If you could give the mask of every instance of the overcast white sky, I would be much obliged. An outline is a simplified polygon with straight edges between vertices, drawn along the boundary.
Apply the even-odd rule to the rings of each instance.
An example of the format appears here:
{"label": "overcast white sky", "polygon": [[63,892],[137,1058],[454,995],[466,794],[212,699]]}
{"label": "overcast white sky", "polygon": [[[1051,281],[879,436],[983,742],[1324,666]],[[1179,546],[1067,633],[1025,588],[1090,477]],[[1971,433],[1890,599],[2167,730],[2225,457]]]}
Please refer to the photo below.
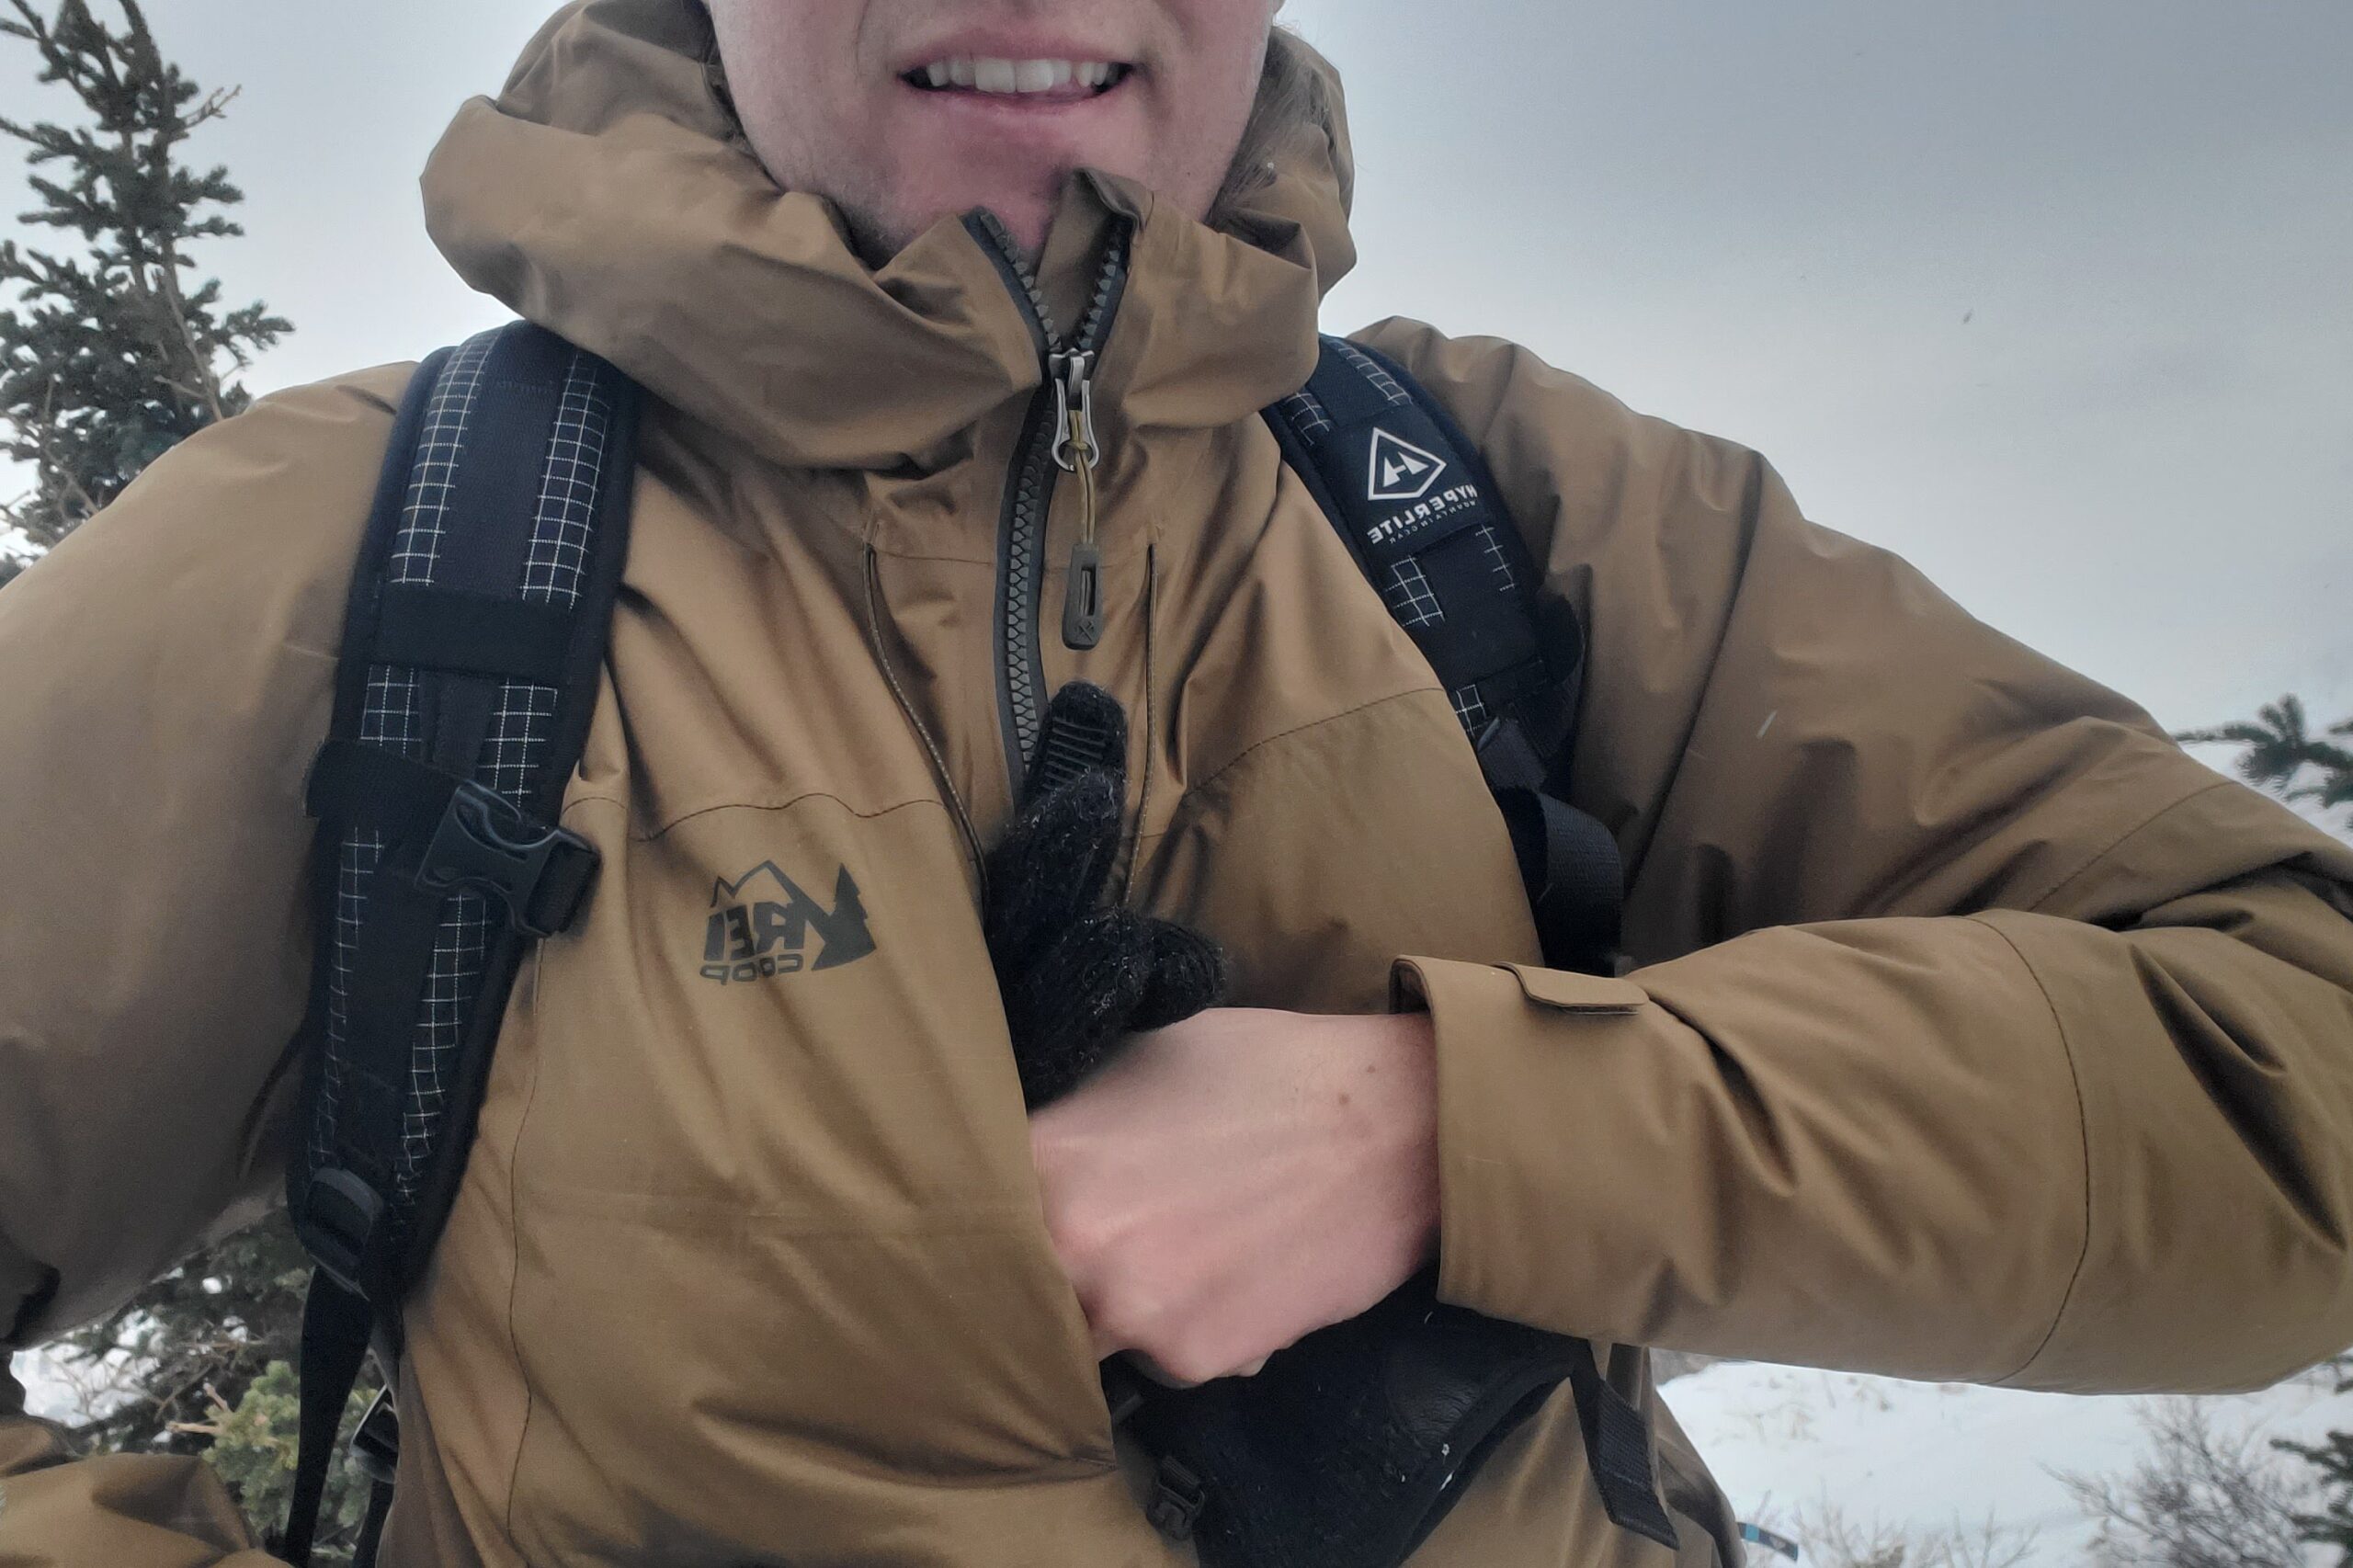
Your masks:
{"label": "overcast white sky", "polygon": [[[2349,0],[1654,0],[1606,6],[1554,0],[1293,0],[1286,13],[1347,74],[1359,158],[1359,272],[1332,298],[1326,325],[1342,330],[1391,312],[1517,338],[1645,409],[1753,444],[1777,462],[1817,520],[1897,549],[1991,622],[2139,699],[2176,727],[2235,716],[2293,688],[2325,717],[2353,713],[2353,10]],[[537,0],[148,0],[165,46],[207,85],[241,85],[242,97],[199,147],[244,183],[248,237],[212,253],[233,301],[263,298],[299,328],[250,378],[261,390],[422,353],[499,318],[451,278],[422,236],[414,179],[458,100],[491,89],[550,6]],[[28,105],[20,57],[0,51],[0,103]]]}

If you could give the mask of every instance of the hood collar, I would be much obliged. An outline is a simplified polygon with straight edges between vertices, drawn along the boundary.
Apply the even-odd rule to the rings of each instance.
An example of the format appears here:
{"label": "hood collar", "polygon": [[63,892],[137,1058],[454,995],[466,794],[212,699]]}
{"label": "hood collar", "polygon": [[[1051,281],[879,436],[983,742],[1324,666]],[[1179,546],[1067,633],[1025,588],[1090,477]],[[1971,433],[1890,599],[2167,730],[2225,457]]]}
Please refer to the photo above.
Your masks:
{"label": "hood collar", "polygon": [[[829,202],[779,189],[751,152],[727,104],[707,18],[694,0],[582,0],[554,16],[528,48],[500,97],[466,103],[434,153],[423,180],[428,231],[461,278],[526,317],[611,360],[668,403],[789,466],[867,468],[929,465],[991,409],[1038,386],[1042,373],[1029,325],[987,248],[961,222],[943,220],[879,269],[863,263]],[[1214,426],[1240,419],[1302,385],[1314,365],[1317,302],[1355,259],[1347,227],[1347,140],[1304,132],[1276,153],[1265,183],[1211,230],[1130,181],[1092,175],[1073,177],[1040,267],[1042,290],[1055,302],[1085,297],[1108,223],[1134,225],[1128,286],[1096,381],[1107,415],[1130,428]]]}

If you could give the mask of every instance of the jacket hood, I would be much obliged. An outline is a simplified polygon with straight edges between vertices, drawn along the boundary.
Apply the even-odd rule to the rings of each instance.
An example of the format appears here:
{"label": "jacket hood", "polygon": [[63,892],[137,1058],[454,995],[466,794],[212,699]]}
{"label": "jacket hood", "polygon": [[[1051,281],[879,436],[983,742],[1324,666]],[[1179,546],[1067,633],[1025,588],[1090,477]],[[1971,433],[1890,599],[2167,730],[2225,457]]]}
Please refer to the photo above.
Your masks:
{"label": "jacket hood", "polygon": [[[679,409],[790,466],[882,468],[939,461],[955,437],[1002,403],[1037,387],[1043,374],[1029,325],[989,251],[961,222],[943,220],[879,269],[861,260],[830,202],[780,189],[752,153],[728,104],[707,16],[695,0],[581,0],[558,13],[529,45],[499,97],[466,103],[433,154],[423,181],[428,231],[467,283],[619,366]],[[1217,426],[1243,417],[1302,386],[1313,368],[1319,298],[1349,268],[1347,137],[1303,131],[1274,154],[1265,183],[1209,228],[1125,178],[1074,176],[1039,272],[1048,299],[1080,296],[1108,221],[1135,223],[1128,286],[1097,383],[1131,428]]]}

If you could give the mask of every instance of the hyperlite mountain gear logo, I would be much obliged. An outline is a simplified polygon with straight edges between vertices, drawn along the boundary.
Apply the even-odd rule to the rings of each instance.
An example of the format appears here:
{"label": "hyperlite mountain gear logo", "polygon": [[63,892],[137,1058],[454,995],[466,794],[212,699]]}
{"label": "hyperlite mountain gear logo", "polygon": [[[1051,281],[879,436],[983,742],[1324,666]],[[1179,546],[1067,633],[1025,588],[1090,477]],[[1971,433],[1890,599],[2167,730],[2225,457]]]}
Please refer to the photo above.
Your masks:
{"label": "hyperlite mountain gear logo", "polygon": [[841,966],[875,951],[858,886],[846,866],[838,869],[831,910],[788,877],[773,861],[765,861],[738,878],[716,881],[705,937],[700,977],[722,984],[748,983]]}
{"label": "hyperlite mountain gear logo", "polygon": [[1411,502],[1422,499],[1449,468],[1447,460],[1381,428],[1376,427],[1370,439],[1369,499],[1375,502]]}

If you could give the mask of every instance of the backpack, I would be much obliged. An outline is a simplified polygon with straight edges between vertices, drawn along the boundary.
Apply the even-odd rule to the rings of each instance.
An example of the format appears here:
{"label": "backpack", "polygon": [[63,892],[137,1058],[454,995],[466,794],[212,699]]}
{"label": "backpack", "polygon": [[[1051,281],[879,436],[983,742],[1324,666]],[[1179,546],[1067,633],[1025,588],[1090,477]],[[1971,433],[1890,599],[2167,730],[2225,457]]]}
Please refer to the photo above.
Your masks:
{"label": "backpack", "polygon": [[[305,787],[317,828],[313,892],[319,954],[298,1049],[305,1072],[288,1191],[290,1218],[316,1267],[301,1330],[299,1462],[279,1553],[307,1563],[342,1412],[370,1347],[389,1372],[400,1354],[400,1304],[426,1265],[456,1194],[513,978],[531,944],[572,925],[597,872],[597,851],[558,824],[563,792],[585,742],[624,557],[642,391],[608,363],[536,326],[517,322],[432,356],[416,373],[400,409],[350,592],[331,725]],[[1609,832],[1562,799],[1582,681],[1583,635],[1567,606],[1538,607],[1535,567],[1475,447],[1401,368],[1373,351],[1327,336],[1309,385],[1263,415],[1292,467],[1445,686],[1504,814],[1549,963],[1607,973],[1617,943],[1622,873]],[[1657,1499],[1643,1416],[1594,1369],[1589,1346],[1543,1335],[1584,1357],[1549,1359],[1540,1393],[1571,1376],[1606,1508],[1619,1523],[1672,1545],[1675,1533]],[[397,1456],[397,1418],[387,1386],[351,1439],[353,1463],[374,1483],[356,1562],[370,1568]],[[1171,1527],[1188,1529],[1211,1497],[1180,1467]],[[1051,380],[1039,394],[1063,422],[1086,415]],[[1437,1490],[1460,1492],[1450,1463]],[[1560,618],[1540,638],[1539,614]]]}

